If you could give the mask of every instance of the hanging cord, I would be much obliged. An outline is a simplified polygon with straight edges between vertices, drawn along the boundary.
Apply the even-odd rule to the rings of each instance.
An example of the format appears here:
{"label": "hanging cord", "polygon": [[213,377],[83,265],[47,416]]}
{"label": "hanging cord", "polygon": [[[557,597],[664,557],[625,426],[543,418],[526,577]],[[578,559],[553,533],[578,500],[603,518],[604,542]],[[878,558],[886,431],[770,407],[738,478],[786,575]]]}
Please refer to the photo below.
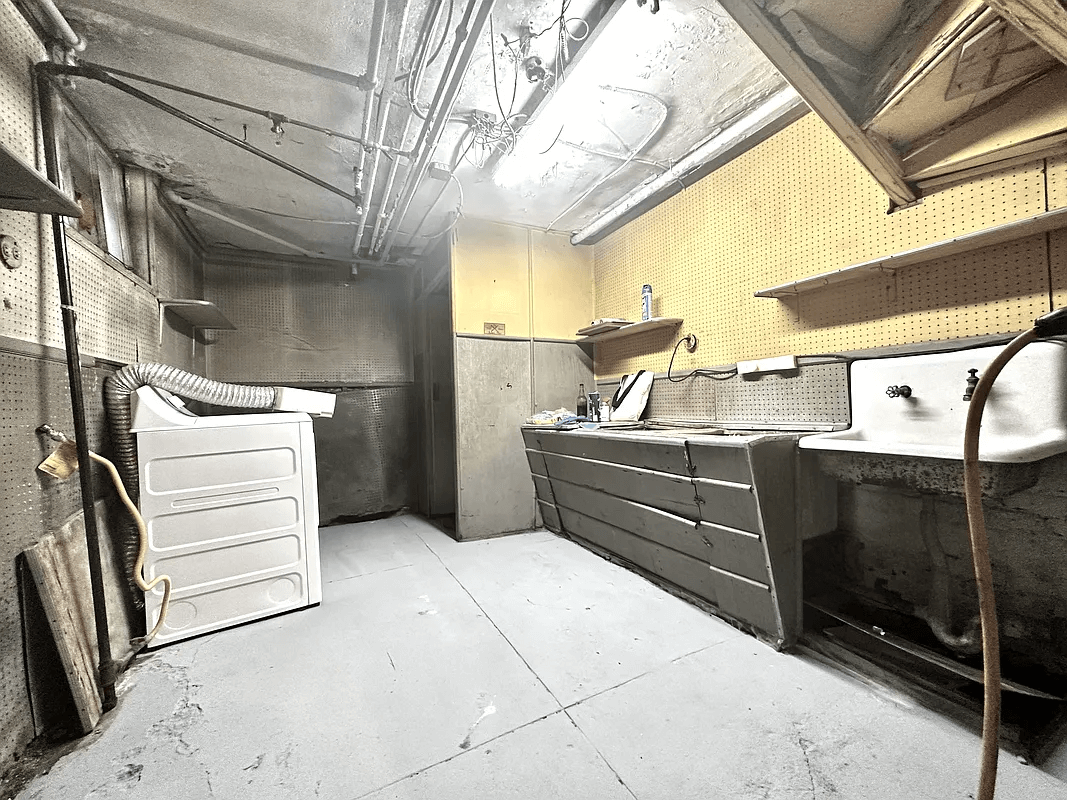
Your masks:
{"label": "hanging cord", "polygon": [[147,645],[159,632],[164,625],[169,606],[172,584],[171,578],[167,575],[158,575],[151,581],[146,583],[142,575],[148,546],[148,539],[146,525],[142,516],[130,497],[115,465],[109,460],[91,451],[89,457],[106,468],[113,482],[118,495],[134,519],[139,533],[139,550],[132,574],[137,587],[147,594],[158,584],[163,583],[163,596],[156,624],[138,644]]}
{"label": "hanging cord", "polygon": [[981,495],[981,479],[979,467],[979,438],[984,407],[993,383],[1007,362],[1028,344],[1039,337],[1035,329],[1030,329],[1009,343],[982,375],[971,399],[967,417],[964,442],[964,487],[973,565],[978,592],[982,639],[984,699],[981,764],[977,800],[993,800],[995,788],[999,751],[998,743],[1001,706],[1001,672],[999,638],[993,579]]}
{"label": "hanging cord", "polygon": [[[147,584],[143,578],[143,569],[148,547],[147,529],[143,518],[128,492],[117,468],[112,461],[90,450],[90,459],[104,466],[107,470],[122,501],[135,521],[139,536],[139,547],[135,563],[131,571],[133,584],[146,593],[163,582],[163,597],[158,618],[155,625],[145,637],[130,641],[138,650],[148,644],[158,633],[164,624],[169,607],[172,584],[169,575],[159,575]],[[63,433],[46,424],[36,430],[59,444],[54,453],[38,466],[39,470],[60,480],[67,480],[79,467],[75,441]]]}
{"label": "hanging cord", "polygon": [[999,750],[998,744],[1001,706],[1001,674],[999,638],[993,580],[981,496],[981,478],[979,468],[979,440],[984,406],[994,382],[1007,363],[1028,344],[1037,339],[1067,334],[1067,308],[1061,308],[1044,315],[1035,321],[1034,327],[1013,339],[986,369],[975,388],[968,411],[964,437],[964,488],[973,563],[978,593],[982,636],[984,703],[981,761],[978,790],[974,800],[994,800]]}
{"label": "hanging cord", "polygon": [[684,343],[688,343],[691,339],[688,335],[678,340],[674,347],[667,371],[667,376],[668,381],[676,383],[681,382],[693,377],[708,377],[717,380],[724,380],[737,374],[736,366],[725,370],[708,369],[704,368],[700,369],[696,369],[684,375],[677,377],[672,377],[672,370],[674,361],[679,347]]}

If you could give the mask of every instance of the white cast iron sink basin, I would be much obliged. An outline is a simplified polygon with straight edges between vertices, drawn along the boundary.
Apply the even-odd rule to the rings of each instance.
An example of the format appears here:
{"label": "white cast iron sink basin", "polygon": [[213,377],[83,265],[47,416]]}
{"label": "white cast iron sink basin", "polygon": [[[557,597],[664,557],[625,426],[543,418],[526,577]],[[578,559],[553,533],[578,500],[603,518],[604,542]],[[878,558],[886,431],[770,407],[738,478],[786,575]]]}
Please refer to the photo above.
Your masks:
{"label": "white cast iron sink basin", "polygon": [[[851,365],[850,392],[853,425],[847,430],[808,436],[799,441],[801,449],[956,460],[962,461],[964,427],[969,404],[962,399],[967,386],[968,369],[975,368],[980,376],[1004,345],[969,350],[856,361]],[[980,460],[997,463],[1025,463],[1067,452],[1067,344],[1056,341],[1039,341],[1026,346],[1008,365],[996,380],[985,409],[980,442]],[[911,397],[889,397],[887,387],[907,385],[912,390]]]}

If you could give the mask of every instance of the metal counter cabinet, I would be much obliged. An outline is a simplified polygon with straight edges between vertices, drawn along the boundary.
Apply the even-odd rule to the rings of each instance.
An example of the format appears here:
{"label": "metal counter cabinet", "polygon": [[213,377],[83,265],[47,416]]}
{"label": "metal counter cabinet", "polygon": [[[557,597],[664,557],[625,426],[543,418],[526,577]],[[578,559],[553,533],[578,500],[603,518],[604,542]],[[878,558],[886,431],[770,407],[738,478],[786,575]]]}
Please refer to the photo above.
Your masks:
{"label": "metal counter cabinet", "polygon": [[[611,554],[711,605],[716,612],[778,648],[792,645],[800,630],[800,538],[797,496],[799,460],[795,443],[801,434],[772,432],[711,434],[694,431],[562,431],[524,427],[524,441],[541,513],[546,526]],[[809,504],[811,476],[806,476],[804,504]],[[832,488],[823,501],[832,506]]]}

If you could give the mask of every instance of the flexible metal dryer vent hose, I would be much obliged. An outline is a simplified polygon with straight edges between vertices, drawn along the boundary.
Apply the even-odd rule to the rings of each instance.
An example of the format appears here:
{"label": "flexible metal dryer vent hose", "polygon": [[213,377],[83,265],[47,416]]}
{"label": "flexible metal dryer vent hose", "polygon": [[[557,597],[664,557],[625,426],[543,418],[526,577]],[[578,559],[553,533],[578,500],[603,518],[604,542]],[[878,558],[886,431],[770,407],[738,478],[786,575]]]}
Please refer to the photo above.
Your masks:
{"label": "flexible metal dryer vent hose", "polygon": [[[116,463],[124,486],[135,503],[139,498],[138,469],[135,439],[130,430],[132,419],[130,395],[144,385],[164,390],[188,399],[235,408],[270,409],[274,407],[277,388],[224,383],[211,380],[172,366],[155,363],[138,363],[126,366],[105,379],[104,398]],[[124,531],[121,544],[127,575],[132,574],[139,550],[139,540],[136,529],[131,527]],[[134,599],[139,608],[142,602],[139,591],[134,591]]]}

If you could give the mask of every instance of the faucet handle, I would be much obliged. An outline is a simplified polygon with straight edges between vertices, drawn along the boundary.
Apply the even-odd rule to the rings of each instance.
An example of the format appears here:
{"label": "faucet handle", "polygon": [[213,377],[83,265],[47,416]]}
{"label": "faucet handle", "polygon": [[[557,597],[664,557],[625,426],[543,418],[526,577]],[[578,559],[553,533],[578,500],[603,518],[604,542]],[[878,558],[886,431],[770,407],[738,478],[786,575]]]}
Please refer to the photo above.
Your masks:
{"label": "faucet handle", "polygon": [[901,386],[892,385],[887,388],[886,391],[887,396],[894,398],[898,397],[909,398],[912,394],[912,390],[910,386],[906,385],[899,385]]}
{"label": "faucet handle", "polygon": [[968,370],[969,377],[966,379],[967,387],[962,399],[969,402],[972,398],[975,389],[979,382],[979,379],[977,375],[978,370],[973,368]]}

